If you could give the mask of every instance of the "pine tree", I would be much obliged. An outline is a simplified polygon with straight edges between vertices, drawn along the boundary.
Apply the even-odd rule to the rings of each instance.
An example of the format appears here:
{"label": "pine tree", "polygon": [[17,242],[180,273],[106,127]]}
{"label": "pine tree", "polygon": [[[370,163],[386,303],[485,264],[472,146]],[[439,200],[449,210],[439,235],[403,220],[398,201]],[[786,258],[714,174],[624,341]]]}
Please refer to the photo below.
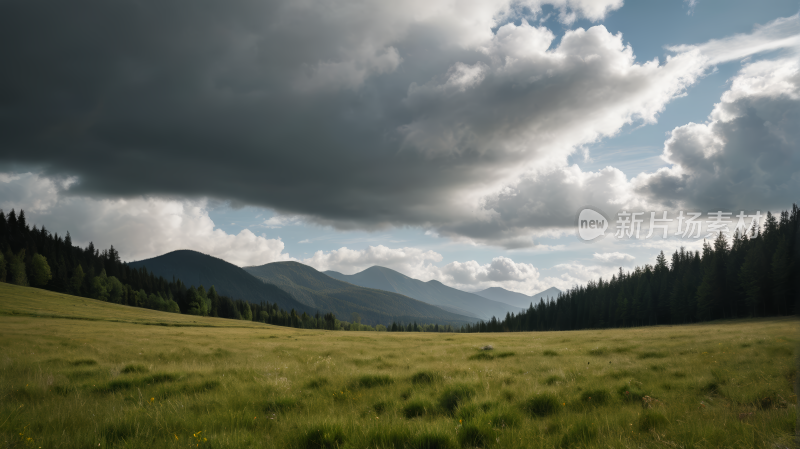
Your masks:
{"label": "pine tree", "polygon": [[28,229],[24,212],[25,211],[21,209],[19,214],[17,218],[17,227],[18,231],[27,231]]}
{"label": "pine tree", "polygon": [[789,300],[788,296],[790,289],[791,275],[789,253],[785,238],[781,237],[771,260],[771,282],[773,302],[775,308],[774,312],[781,314],[787,314],[789,311]]}
{"label": "pine tree", "polygon": [[[5,258],[5,257],[1,252],[0,254],[0,282],[6,282],[7,276],[7,272],[6,268],[7,264]],[[0,214],[2,214],[2,211],[0,211]]]}
{"label": "pine tree", "polygon": [[748,251],[740,271],[741,284],[744,291],[745,302],[747,307],[748,313],[751,317],[759,315],[759,306],[762,301],[762,287],[764,280],[763,272],[764,260],[760,242],[756,242]]}
{"label": "pine tree", "polygon": [[212,285],[208,293],[208,297],[211,302],[211,307],[209,313],[210,316],[215,317],[219,316],[218,314],[219,300],[219,296],[214,286]]}

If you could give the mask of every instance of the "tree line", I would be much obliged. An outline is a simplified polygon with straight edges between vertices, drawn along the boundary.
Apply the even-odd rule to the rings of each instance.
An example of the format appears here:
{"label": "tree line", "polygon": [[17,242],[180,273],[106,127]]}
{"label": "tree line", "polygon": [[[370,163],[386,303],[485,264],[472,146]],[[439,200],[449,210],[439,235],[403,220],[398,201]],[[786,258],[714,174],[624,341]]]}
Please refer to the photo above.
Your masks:
{"label": "tree line", "polygon": [[255,321],[282,326],[321,329],[340,329],[348,327],[349,323],[340,322],[332,313],[310,315],[292,310],[288,312],[267,301],[256,304],[218,294],[213,285],[207,290],[202,286],[187,286],[178,279],[167,280],[149,273],[145,267],[136,269],[121,261],[118,252],[113,246],[100,252],[91,241],[85,249],[73,244],[68,231],[64,237],[51,233],[44,227],[28,226],[23,209],[17,214],[13,209],[7,215],[0,209],[0,281],[23,286],[31,286],[47,290],[95,299],[118,304],[176,313]]}
{"label": "tree line", "polygon": [[732,318],[788,315],[800,312],[800,211],[795,203],[790,211],[783,211],[777,216],[768,212],[763,227],[756,224],[746,232],[735,231],[730,241],[722,232],[711,242],[704,242],[702,251],[688,251],[682,248],[674,252],[669,260],[662,250],[654,264],[636,268],[631,272],[620,271],[608,280],[601,279],[571,289],[553,299],[543,300],[518,314],[508,314],[503,318],[462,326],[462,332],[482,332],[571,330],[689,323]]}

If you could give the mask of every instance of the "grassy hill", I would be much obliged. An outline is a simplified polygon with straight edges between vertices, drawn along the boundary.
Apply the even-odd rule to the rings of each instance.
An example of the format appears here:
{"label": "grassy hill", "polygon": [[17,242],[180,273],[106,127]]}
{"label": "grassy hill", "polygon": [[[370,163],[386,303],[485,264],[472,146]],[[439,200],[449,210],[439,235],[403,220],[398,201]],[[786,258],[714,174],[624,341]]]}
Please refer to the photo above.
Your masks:
{"label": "grassy hill", "polygon": [[299,302],[287,292],[272,284],[265,283],[249,274],[241,268],[221,259],[190,250],[178,250],[154,258],[128,263],[133,268],[146,267],[148,271],[166,279],[178,278],[187,285],[203,286],[207,289],[213,285],[219,294],[225,295],[235,299],[240,299],[253,303],[264,301],[277,304],[286,311],[293,309],[299,312],[305,311],[311,315],[316,311]]}
{"label": "grassy hill", "polygon": [[436,280],[425,282],[411,278],[389,268],[374,266],[350,276],[333,271],[328,271],[324,273],[334,278],[356,285],[398,293],[459,314],[470,316],[489,321],[494,315],[501,320],[509,312],[518,313],[521,308],[488,299],[474,294],[461,291],[447,286]]}
{"label": "grassy hill", "polygon": [[533,303],[535,305],[542,299],[547,300],[547,298],[556,299],[561,292],[558,288],[553,287],[541,292],[530,296],[520,293],[511,291],[498,287],[493,287],[477,292],[475,294],[494,301],[502,302],[526,309]]}
{"label": "grassy hill", "polygon": [[290,293],[294,298],[310,307],[333,312],[342,319],[349,320],[352,312],[360,314],[363,324],[389,324],[393,321],[448,324],[459,325],[466,322],[473,322],[474,318],[456,314],[400,294],[377,289],[365,288],[335,279],[308,266],[295,262],[277,262],[255,267],[245,267],[244,270],[263,281],[271,283]]}
{"label": "grassy hill", "polygon": [[[251,321],[196,316],[164,312],[137,307],[115,304],[93,299],[58,293],[40,289],[18,286],[0,282],[0,316],[15,317],[50,318],[84,321],[102,321],[112,323],[177,327],[204,327],[273,328],[277,327]],[[49,321],[38,321],[43,324]]]}
{"label": "grassy hill", "polygon": [[[258,323],[155,312],[0,283],[0,444],[8,448],[118,448],[141,449],[206,448],[443,448],[476,447],[491,448],[727,448],[770,449],[794,447],[797,413],[795,349],[799,341],[797,320],[789,318],[727,321],[693,325],[537,333],[458,334],[321,331],[275,327]],[[494,346],[494,351],[480,351],[486,343]]]}

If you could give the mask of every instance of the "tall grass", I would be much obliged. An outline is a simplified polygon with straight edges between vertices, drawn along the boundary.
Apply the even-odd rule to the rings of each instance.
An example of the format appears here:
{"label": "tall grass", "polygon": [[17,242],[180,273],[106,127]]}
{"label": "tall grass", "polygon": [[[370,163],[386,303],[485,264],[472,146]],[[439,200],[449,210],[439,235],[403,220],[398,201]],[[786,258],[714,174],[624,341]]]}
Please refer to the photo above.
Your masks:
{"label": "tall grass", "polygon": [[797,322],[789,319],[746,320],[683,326],[530,334],[494,334],[492,358],[472,359],[486,335],[330,332],[283,328],[225,320],[164,314],[0,284],[0,447],[111,448],[404,448],[707,447],[793,448],[796,417],[794,349],[798,343]]}

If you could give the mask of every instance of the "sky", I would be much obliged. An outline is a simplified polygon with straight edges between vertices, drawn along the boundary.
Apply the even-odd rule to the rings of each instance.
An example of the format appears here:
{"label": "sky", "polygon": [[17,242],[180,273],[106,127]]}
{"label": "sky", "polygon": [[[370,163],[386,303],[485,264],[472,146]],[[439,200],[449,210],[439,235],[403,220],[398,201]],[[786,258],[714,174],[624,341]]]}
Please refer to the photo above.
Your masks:
{"label": "sky", "polygon": [[[192,249],[244,266],[291,260],[350,275],[377,264],[425,281],[434,279],[469,292],[495,286],[532,295],[553,286],[563,290],[653,262],[660,251],[699,250],[705,238],[791,207],[800,197],[800,11],[798,2],[563,0],[418,1],[398,2],[338,0],[120,1],[1,0],[0,5],[0,53],[5,56],[0,78],[0,209],[24,209],[28,222],[63,235],[68,231],[77,245],[114,246],[125,261],[141,260],[179,249]],[[589,241],[579,231],[581,210],[596,210],[608,229]],[[687,232],[681,218],[697,212],[702,230]],[[626,223],[642,219],[640,235]]]}

